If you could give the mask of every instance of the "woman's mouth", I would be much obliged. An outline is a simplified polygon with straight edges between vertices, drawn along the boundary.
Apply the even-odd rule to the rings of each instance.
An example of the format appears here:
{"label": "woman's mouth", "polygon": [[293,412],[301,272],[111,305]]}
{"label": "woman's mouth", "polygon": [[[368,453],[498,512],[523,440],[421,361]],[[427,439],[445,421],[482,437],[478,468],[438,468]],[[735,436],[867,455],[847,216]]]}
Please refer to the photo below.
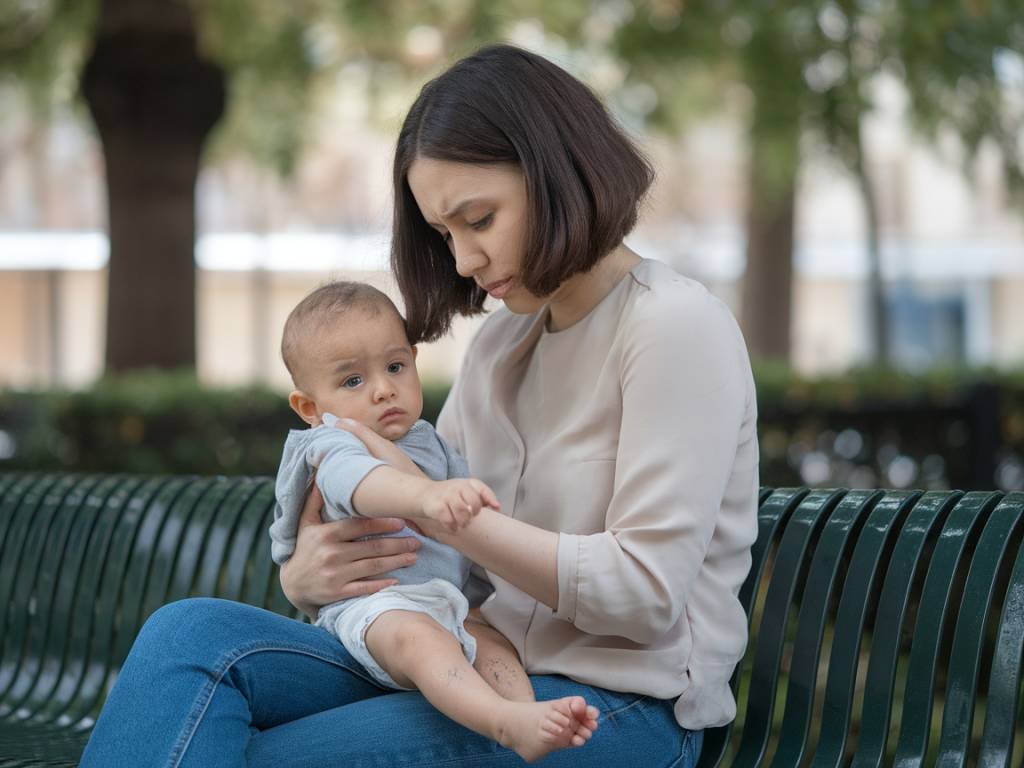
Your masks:
{"label": "woman's mouth", "polygon": [[484,286],[484,290],[492,297],[498,299],[502,298],[511,290],[513,283],[513,278],[507,278],[506,280],[491,284],[488,286]]}

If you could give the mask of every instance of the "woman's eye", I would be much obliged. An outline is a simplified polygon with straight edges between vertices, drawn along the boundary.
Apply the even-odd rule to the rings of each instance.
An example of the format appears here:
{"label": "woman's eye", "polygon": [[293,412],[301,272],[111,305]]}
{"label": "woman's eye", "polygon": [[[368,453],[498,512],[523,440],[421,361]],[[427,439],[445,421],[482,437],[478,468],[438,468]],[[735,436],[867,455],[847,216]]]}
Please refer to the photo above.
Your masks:
{"label": "woman's eye", "polygon": [[475,222],[470,225],[474,230],[481,230],[486,228],[491,222],[493,218],[493,213],[486,214],[487,215]]}
{"label": "woman's eye", "polygon": [[389,364],[388,368],[388,372],[392,374],[396,374],[400,372],[404,367],[403,363],[396,362]]}
{"label": "woman's eye", "polygon": [[355,388],[359,386],[362,382],[362,378],[359,376],[352,376],[347,379],[343,382],[342,386],[346,388]]}

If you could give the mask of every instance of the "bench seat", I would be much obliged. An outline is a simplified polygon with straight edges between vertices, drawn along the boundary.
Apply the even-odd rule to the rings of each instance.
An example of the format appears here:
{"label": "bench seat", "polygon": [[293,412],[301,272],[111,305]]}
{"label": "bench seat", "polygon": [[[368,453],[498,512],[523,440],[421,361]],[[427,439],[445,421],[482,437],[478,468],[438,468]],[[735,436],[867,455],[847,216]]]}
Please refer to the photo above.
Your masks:
{"label": "bench seat", "polygon": [[[1024,652],[1024,494],[806,489],[762,489],[752,570],[739,595],[751,621],[751,641],[734,677],[739,716],[732,725],[707,731],[700,766],[911,766],[1022,765],[1024,729],[1019,722]],[[302,618],[281,593],[266,534],[273,514],[273,480],[249,478],[0,473],[0,734],[0,767],[76,765],[91,727],[142,624],[161,605],[191,596],[213,596],[242,601],[298,619]]]}

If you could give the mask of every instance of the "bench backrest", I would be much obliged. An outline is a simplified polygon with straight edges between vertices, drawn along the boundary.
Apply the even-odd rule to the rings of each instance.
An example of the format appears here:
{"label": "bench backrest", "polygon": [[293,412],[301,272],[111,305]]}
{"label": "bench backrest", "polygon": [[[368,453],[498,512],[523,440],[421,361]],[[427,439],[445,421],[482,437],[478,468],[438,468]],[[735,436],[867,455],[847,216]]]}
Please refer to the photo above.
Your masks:
{"label": "bench backrest", "polygon": [[700,765],[857,766],[1000,766],[1021,765],[1024,730],[1018,723],[1024,651],[1024,494],[782,489],[762,492],[752,570],[739,595],[751,619],[751,642],[733,680],[739,703],[737,720],[729,727],[707,731]]}
{"label": "bench backrest", "polygon": [[[1018,723],[1024,649],[1024,494],[764,489],[752,569],[740,595],[751,621],[751,642],[733,680],[740,708],[733,726],[707,731],[701,765],[795,765],[812,760],[814,766],[919,765],[1019,765],[1024,736]],[[94,719],[143,621],[162,604],[190,596],[214,596],[239,600],[298,617],[281,592],[266,537],[273,510],[273,483],[269,479],[0,474],[0,719],[85,727]]]}

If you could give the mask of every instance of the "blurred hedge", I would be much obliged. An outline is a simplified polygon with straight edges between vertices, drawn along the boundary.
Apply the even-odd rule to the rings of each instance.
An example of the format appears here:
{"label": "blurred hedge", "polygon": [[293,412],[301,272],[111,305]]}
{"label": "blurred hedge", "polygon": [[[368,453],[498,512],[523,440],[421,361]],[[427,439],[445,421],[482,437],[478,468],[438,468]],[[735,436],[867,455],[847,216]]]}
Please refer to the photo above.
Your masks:
{"label": "blurred hedge", "polygon": [[[762,484],[779,486],[798,484],[855,487],[1024,488],[1024,371],[952,370],[913,375],[877,370],[856,370],[840,376],[805,378],[783,367],[761,366],[755,370],[758,388]],[[290,410],[282,393],[259,387],[226,389],[201,387],[191,375],[150,373],[103,380],[87,391],[0,391],[0,469],[19,469],[217,474],[274,474],[287,430],[304,426]],[[447,383],[424,383],[424,418],[434,422],[447,394]]]}
{"label": "blurred hedge", "polygon": [[[272,475],[276,472],[287,431],[306,426],[291,410],[283,393],[263,387],[225,388],[201,387],[190,373],[145,373],[105,379],[89,390],[0,391],[0,469],[66,470],[103,472]],[[448,392],[448,385],[424,384],[424,418],[434,421]]]}

